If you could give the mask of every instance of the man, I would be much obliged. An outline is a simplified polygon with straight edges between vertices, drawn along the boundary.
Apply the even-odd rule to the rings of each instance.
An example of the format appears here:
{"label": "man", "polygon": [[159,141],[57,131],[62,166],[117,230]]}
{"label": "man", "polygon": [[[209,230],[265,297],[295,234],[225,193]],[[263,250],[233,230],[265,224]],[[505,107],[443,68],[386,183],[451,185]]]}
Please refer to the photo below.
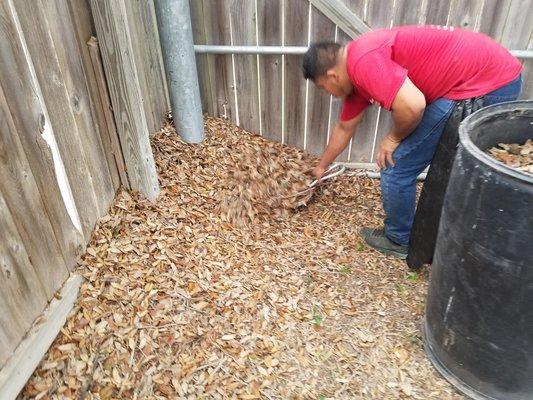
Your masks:
{"label": "man", "polygon": [[334,43],[313,43],[303,58],[303,76],[336,97],[344,97],[339,123],[334,127],[329,143],[313,173],[319,180],[327,168],[345,148],[353,136],[366,108],[374,102],[392,112],[393,126],[379,145],[376,160],[381,170],[381,193],[385,215],[384,228],[362,228],[361,234],[368,245],[384,253],[405,259],[416,206],[416,178],[430,163],[446,123],[458,101],[484,96],[484,106],[518,98],[521,85],[521,64],[504,48],[486,35],[450,27],[430,26],[404,26],[367,33],[343,47]]}

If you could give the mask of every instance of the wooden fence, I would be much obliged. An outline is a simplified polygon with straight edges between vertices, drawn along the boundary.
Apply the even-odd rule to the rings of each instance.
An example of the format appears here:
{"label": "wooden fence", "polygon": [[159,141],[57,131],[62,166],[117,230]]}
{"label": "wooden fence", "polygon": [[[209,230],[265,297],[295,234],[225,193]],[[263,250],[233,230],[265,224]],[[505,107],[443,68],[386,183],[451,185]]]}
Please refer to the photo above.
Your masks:
{"label": "wooden fence", "polygon": [[[10,373],[19,376],[23,373],[15,356],[22,346],[21,342],[34,322],[67,279],[90,237],[97,219],[106,214],[119,186],[129,186],[134,170],[126,171],[122,138],[116,133],[124,128],[110,107],[117,108],[114,99],[121,96],[121,87],[109,93],[107,79],[113,79],[103,64],[112,68],[114,60],[109,60],[108,45],[102,53],[107,59],[102,62],[91,8],[88,0],[2,0],[0,4],[0,322],[0,398],[9,393]],[[148,133],[159,130],[169,107],[152,2],[113,0],[104,4],[119,5],[130,45],[120,50],[133,55],[131,64],[135,67],[137,95],[144,124],[142,133],[147,143]],[[67,296],[72,300],[76,296],[70,289]],[[29,348],[27,353],[34,357],[35,348]],[[57,330],[46,340],[52,340]]]}
{"label": "wooden fence", "polygon": [[[216,55],[198,54],[197,63],[204,111],[211,115],[224,117],[248,130],[281,142],[304,149],[314,154],[320,154],[326,145],[331,127],[337,122],[340,104],[338,100],[316,89],[312,83],[304,81],[300,69],[301,56],[287,55]],[[190,0],[195,44],[226,45],[284,45],[307,46],[310,42],[320,40],[335,40],[343,44],[352,39],[312,5],[309,0]],[[429,24],[458,26],[486,33],[510,49],[517,50],[533,49],[533,3],[529,0],[341,0],[348,8],[373,29],[410,24]],[[339,157],[339,161],[362,162],[373,162],[376,145],[391,124],[390,114],[375,106],[367,110],[350,147]],[[523,98],[531,98],[533,94],[533,59],[525,62]]]}

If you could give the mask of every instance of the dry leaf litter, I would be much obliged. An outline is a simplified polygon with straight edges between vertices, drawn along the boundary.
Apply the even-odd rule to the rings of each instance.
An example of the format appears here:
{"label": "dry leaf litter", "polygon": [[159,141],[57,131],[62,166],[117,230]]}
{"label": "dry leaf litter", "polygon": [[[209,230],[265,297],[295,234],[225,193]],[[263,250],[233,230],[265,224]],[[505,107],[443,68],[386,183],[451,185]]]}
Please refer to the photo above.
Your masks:
{"label": "dry leaf litter", "polygon": [[533,139],[528,139],[523,145],[515,144],[517,143],[511,144],[499,143],[498,146],[493,147],[486,152],[492,156],[492,157],[508,166],[526,173],[533,174]]}
{"label": "dry leaf litter", "polygon": [[[419,327],[424,308],[427,274],[408,273],[404,263],[364,247],[358,232],[359,227],[379,224],[382,218],[377,180],[346,174],[319,188],[314,202],[295,211],[293,195],[308,183],[301,174],[316,162],[302,152],[251,134],[217,119],[206,119],[207,140],[201,145],[184,145],[169,124],[151,138],[161,185],[161,196],[155,204],[134,193],[120,191],[108,215],[100,220],[77,270],[87,279],[81,286],[79,298],[64,327],[23,390],[20,399],[434,399],[463,399],[434,370],[423,353]],[[244,205],[245,211],[231,211],[230,205]],[[235,188],[235,182],[249,182],[246,188]],[[267,182],[257,183],[254,178],[265,175]]]}

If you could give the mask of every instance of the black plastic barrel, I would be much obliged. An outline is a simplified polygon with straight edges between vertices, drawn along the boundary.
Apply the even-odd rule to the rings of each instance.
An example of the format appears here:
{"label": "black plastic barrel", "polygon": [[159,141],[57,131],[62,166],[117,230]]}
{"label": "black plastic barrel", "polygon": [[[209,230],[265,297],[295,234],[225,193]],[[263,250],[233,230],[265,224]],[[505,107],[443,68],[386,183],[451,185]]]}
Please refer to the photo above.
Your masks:
{"label": "black plastic barrel", "polygon": [[459,129],[460,144],[450,177],[443,208],[433,263],[431,267],[426,313],[423,326],[424,344],[428,356],[439,372],[461,391],[474,399],[533,400],[533,176],[509,167],[486,154],[486,150],[500,143],[521,143],[533,138],[533,101],[519,101],[491,106],[478,111],[463,121]]}

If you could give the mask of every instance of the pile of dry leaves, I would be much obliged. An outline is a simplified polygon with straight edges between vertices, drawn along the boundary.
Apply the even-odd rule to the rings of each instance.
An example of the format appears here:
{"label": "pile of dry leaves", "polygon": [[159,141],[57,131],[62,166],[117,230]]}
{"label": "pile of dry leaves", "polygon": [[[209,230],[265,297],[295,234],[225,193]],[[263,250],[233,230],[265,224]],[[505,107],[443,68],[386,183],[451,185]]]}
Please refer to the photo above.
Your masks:
{"label": "pile of dry leaves", "polygon": [[498,146],[492,148],[487,151],[487,153],[497,160],[502,162],[507,165],[518,170],[532,174],[533,174],[533,139],[528,139],[523,145],[515,144],[509,144],[499,143]]}
{"label": "pile of dry leaves", "polygon": [[279,143],[265,141],[261,143],[252,143],[239,154],[239,163],[233,166],[230,178],[222,185],[230,190],[220,192],[222,198],[219,210],[227,221],[242,226],[256,222],[257,218],[277,216],[285,217],[289,215],[289,211],[305,205],[312,194],[312,189],[308,186],[311,182],[310,167],[310,160],[305,158],[302,153],[298,153],[290,155],[283,151]]}
{"label": "pile of dry leaves", "polygon": [[[314,163],[298,150],[271,143],[215,118],[206,120],[207,141],[200,145],[183,144],[169,125],[151,138],[161,185],[161,196],[155,204],[134,193],[120,192],[108,215],[99,221],[78,270],[85,278],[78,300],[64,327],[22,392],[20,399],[424,399],[462,399],[433,369],[423,353],[419,327],[424,308],[426,276],[407,272],[405,264],[364,247],[358,234],[360,227],[380,224],[381,208],[377,181],[345,173],[323,187],[313,203],[295,211],[288,205],[283,212],[270,212],[280,203],[276,197],[263,211],[252,211],[242,226],[229,223],[224,211],[240,193],[233,187],[234,181],[256,183],[255,171],[269,175],[265,193],[291,193],[299,190],[301,172]],[[242,198],[257,200],[254,189]]]}

